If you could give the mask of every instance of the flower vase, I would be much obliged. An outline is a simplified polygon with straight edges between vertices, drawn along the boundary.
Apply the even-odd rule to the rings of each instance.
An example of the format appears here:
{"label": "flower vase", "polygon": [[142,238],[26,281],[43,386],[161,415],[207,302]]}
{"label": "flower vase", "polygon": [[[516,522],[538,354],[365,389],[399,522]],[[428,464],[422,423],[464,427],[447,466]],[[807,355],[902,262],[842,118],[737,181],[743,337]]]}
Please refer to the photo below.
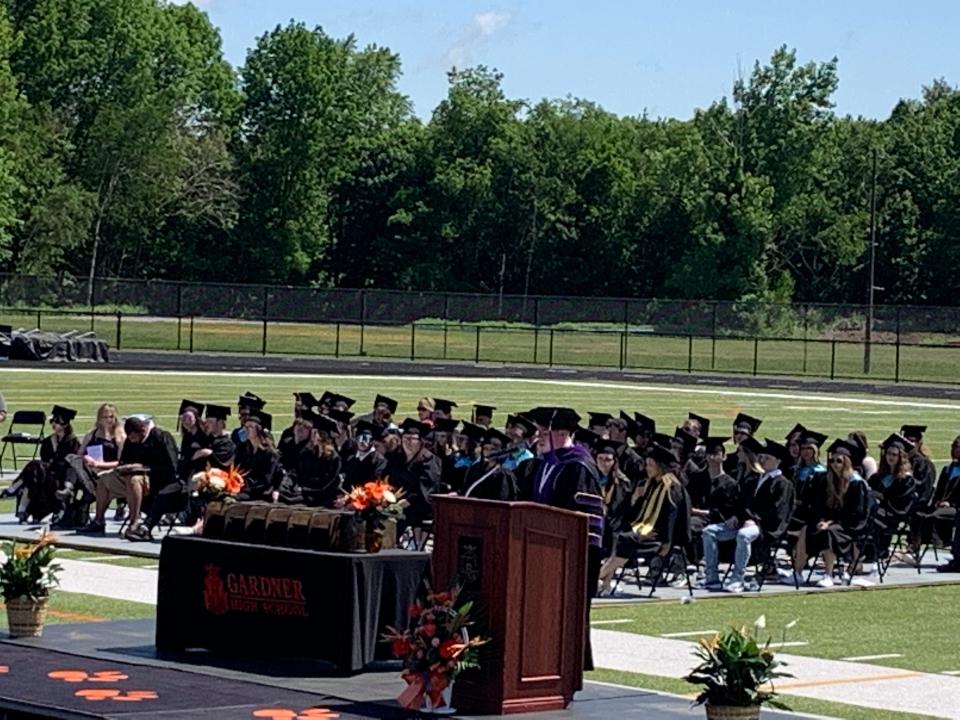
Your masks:
{"label": "flower vase", "polygon": [[383,531],[378,529],[373,529],[368,527],[364,535],[365,545],[366,552],[371,554],[378,553],[381,551],[383,544]]}
{"label": "flower vase", "polygon": [[706,713],[707,720],[758,720],[761,709],[759,705],[739,706],[729,706],[713,705],[709,703],[705,704]]}
{"label": "flower vase", "polygon": [[441,693],[441,701],[436,708],[433,706],[429,691],[424,693],[423,706],[421,710],[421,714],[440,715],[451,715],[456,713],[456,709],[452,707],[452,696],[454,681],[451,679]]}
{"label": "flower vase", "polygon": [[47,611],[47,597],[35,601],[22,597],[9,600],[6,604],[10,638],[26,637],[41,637]]}

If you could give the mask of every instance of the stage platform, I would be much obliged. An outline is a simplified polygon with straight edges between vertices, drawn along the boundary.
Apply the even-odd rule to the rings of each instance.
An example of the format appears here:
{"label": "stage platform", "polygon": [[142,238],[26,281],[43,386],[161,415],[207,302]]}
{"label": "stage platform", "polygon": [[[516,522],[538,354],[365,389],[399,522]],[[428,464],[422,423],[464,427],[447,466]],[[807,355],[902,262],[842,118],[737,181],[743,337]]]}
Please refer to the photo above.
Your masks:
{"label": "stage platform", "polygon": [[[348,676],[332,674],[323,663],[285,659],[244,660],[196,652],[174,653],[158,657],[153,647],[154,623],[148,620],[47,626],[42,639],[0,640],[0,707],[13,718],[35,718],[137,720],[231,720],[263,718],[281,720],[332,718],[410,718],[393,700],[402,688],[397,667],[380,667],[377,671]],[[687,699],[622,687],[589,683],[566,711],[513,716],[543,720],[599,720],[612,717],[703,718],[703,708],[691,708]],[[787,713],[764,712],[770,718],[797,717]]]}

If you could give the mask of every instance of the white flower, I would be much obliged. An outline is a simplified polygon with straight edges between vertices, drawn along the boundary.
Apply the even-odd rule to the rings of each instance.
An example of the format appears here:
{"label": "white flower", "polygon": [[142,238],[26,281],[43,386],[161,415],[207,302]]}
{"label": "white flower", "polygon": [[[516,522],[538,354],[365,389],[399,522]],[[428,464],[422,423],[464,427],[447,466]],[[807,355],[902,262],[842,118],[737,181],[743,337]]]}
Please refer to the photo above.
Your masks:
{"label": "white flower", "polygon": [[766,625],[766,619],[765,615],[760,615],[757,619],[754,624],[755,630],[759,631],[765,629]]}
{"label": "white flower", "polygon": [[219,477],[214,477],[209,480],[209,485],[213,488],[217,490],[223,490],[226,485],[225,480]]}
{"label": "white flower", "polygon": [[397,502],[397,499],[394,493],[386,489],[383,494],[384,499],[389,503],[393,504]]}

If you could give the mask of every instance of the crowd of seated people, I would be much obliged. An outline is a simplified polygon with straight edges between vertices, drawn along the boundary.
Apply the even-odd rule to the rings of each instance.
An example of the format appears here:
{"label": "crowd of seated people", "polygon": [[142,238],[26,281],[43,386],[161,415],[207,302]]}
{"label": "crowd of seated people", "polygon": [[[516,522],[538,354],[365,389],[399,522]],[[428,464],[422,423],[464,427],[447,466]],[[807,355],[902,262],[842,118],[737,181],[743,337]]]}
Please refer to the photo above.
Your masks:
{"label": "crowd of seated people", "polygon": [[[725,433],[711,433],[710,420],[692,412],[671,435],[659,433],[655,419],[639,413],[591,413],[585,423],[571,410],[569,424],[577,461],[589,469],[590,484],[582,489],[602,500],[603,528],[595,528],[603,559],[597,591],[606,594],[623,566],[640,555],[664,562],[672,549],[681,546],[690,562],[703,568],[699,582],[706,590],[740,592],[759,582],[754,567],[785,582],[801,584],[813,558],[823,563],[820,586],[832,586],[838,561],[849,573],[889,561],[896,537],[906,559],[919,562],[924,546],[960,544],[957,509],[960,500],[960,437],[951,446],[951,463],[937,475],[923,441],[924,426],[904,425],[880,444],[879,461],[870,456],[868,439],[859,430],[829,443],[827,436],[797,423],[782,440],[759,439],[762,420],[740,413]],[[354,414],[355,400],[329,390],[318,397],[309,392],[293,393],[292,422],[274,438],[274,420],[262,399],[250,391],[237,398],[235,424],[231,406],[185,399],[181,403],[176,437],[144,415],[122,418],[114,405],[101,405],[93,427],[79,438],[73,428],[76,411],[56,405],[50,414],[52,432],[44,439],[39,459],[28,464],[4,494],[17,497],[17,513],[23,520],[44,521],[85,534],[104,535],[108,505],[118,499],[130,512],[124,535],[130,541],[148,541],[164,516],[198,529],[205,510],[194,477],[208,468],[238,469],[245,483],[237,499],[333,508],[352,488],[383,477],[403,491],[407,504],[404,523],[417,536],[433,517],[432,497],[440,492],[493,500],[535,499],[544,482],[541,459],[556,451],[537,439],[549,435],[536,409],[494,422],[496,407],[475,404],[468,421],[456,418],[457,402],[438,398],[421,397],[414,418],[396,419],[398,401],[378,393],[367,413]],[[793,567],[776,568],[776,551],[788,552]],[[724,578],[719,568],[726,544],[732,562]],[[960,573],[960,563],[952,561],[937,569]]]}

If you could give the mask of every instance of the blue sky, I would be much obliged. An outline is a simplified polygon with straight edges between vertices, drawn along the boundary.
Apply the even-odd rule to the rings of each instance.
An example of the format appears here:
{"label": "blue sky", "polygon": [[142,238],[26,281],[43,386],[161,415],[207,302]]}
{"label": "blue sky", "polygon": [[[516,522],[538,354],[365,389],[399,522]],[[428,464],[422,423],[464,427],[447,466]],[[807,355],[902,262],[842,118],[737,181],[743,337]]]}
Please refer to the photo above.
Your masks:
{"label": "blue sky", "polygon": [[195,0],[221,29],[226,55],[234,65],[242,65],[247,50],[264,31],[294,19],[318,26],[337,38],[353,32],[360,43],[387,46],[400,55],[404,67],[399,89],[412,99],[417,114],[426,118],[446,93],[446,72],[451,66],[488,65],[505,73],[504,88],[510,97],[533,100],[574,96],[592,100],[617,114],[684,118],[729,92],[738,72],[748,73],[757,59],[764,61],[781,43],[797,49],[800,61],[839,59],[840,88],[835,96],[837,113],[885,118],[899,98],[920,96],[922,86],[941,76],[954,85],[960,83],[960,3],[955,0],[894,1],[836,0],[765,0],[595,0],[591,2],[524,0]]}

